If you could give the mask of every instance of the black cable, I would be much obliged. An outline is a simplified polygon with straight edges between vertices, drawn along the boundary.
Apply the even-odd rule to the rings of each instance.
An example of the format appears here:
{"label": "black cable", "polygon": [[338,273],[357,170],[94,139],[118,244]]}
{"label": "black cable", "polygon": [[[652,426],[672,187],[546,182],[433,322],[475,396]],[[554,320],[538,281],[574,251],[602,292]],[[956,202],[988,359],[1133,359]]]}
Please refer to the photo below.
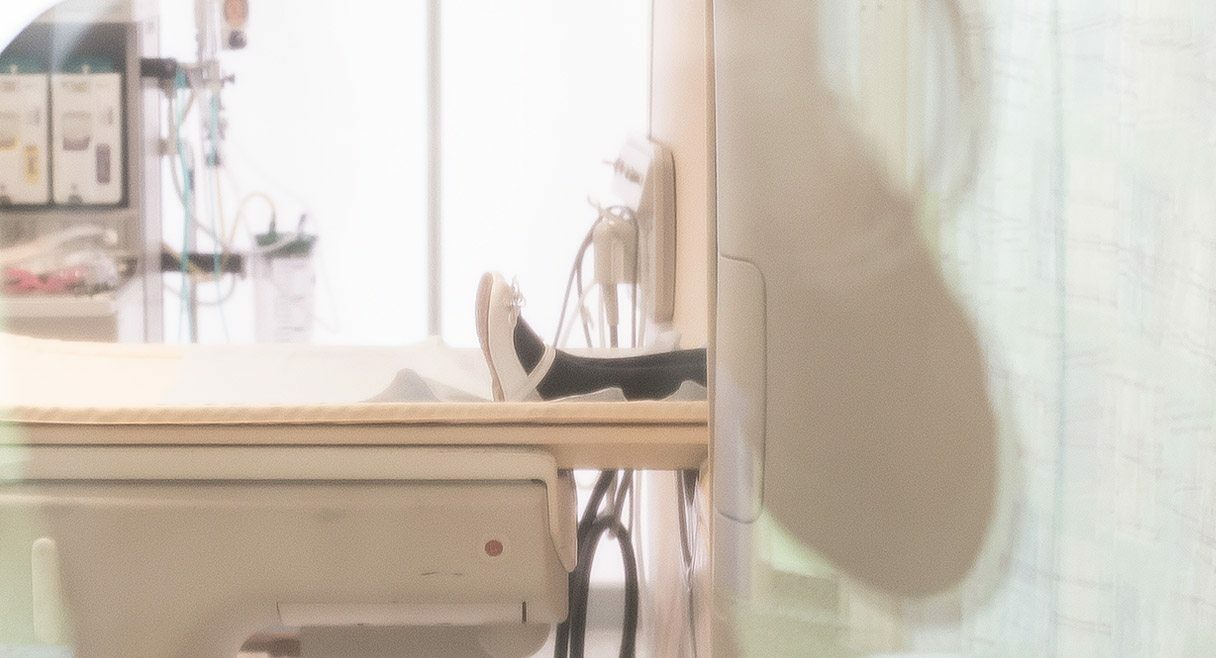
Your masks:
{"label": "black cable", "polygon": [[599,516],[600,508],[607,493],[618,473],[612,470],[604,470],[594,486],[583,515],[578,526],[578,537],[586,537],[595,521]]}
{"label": "black cable", "polygon": [[[567,620],[558,626],[554,654],[556,658],[582,657],[585,646],[586,626],[589,604],[591,571],[599,541],[605,532],[611,532],[618,540],[624,565],[626,580],[624,622],[620,656],[632,657],[636,651],[637,633],[639,622],[640,578],[635,550],[632,543],[632,536],[621,520],[626,499],[632,499],[634,474],[630,471],[602,471],[596,483],[580,520],[577,533],[579,550],[578,565],[568,581],[570,603]],[[617,487],[616,494],[607,508],[600,512],[614,483]]]}
{"label": "black cable", "polygon": [[637,638],[640,619],[640,577],[636,553],[633,544],[631,532],[617,521],[617,539],[621,550],[626,579],[625,588],[625,597],[624,620],[620,656],[624,658],[633,658],[636,651]]}
{"label": "black cable", "polygon": [[[599,538],[594,529],[606,520],[617,518],[611,509],[600,515],[597,506],[588,505],[587,512],[594,514],[580,536],[579,547],[578,568],[572,578],[570,588],[570,594],[572,603],[568,618],[570,651],[569,656],[576,656],[575,647],[580,646],[585,640],[587,610],[589,606],[591,571],[591,565]],[[611,474],[607,481],[610,485],[616,483],[616,472],[605,472]],[[609,491],[605,487],[604,495]],[[589,546],[591,553],[587,553]]]}
{"label": "black cable", "polygon": [[614,516],[623,522],[625,506],[625,502],[627,495],[632,501],[632,496],[634,473],[633,471],[624,471],[621,475],[620,484],[611,509]]}
{"label": "black cable", "polygon": [[[590,593],[590,562],[593,558],[595,547],[598,543],[599,535],[592,532],[605,517],[600,517],[588,527],[588,532],[579,544],[578,559],[579,568],[572,582],[570,592],[572,603],[567,621],[569,637],[568,657],[572,658],[582,654],[585,643],[586,623]],[[588,555],[588,547],[593,548]]]}
{"label": "black cable", "polygon": [[[554,654],[555,658],[565,658],[569,655],[570,621],[576,614],[578,609],[586,606],[586,600],[576,596],[584,570],[589,576],[589,572],[580,556],[575,570],[568,576],[569,603],[567,620],[558,625]],[[588,540],[591,528],[599,514],[604,499],[617,474],[616,471],[604,470],[600,475],[593,489],[578,525],[576,533],[577,545],[581,548]]]}
{"label": "black cable", "polygon": [[[599,541],[607,533],[611,533],[617,538],[625,568],[625,593],[624,622],[619,655],[623,658],[633,658],[636,652],[636,644],[639,619],[640,591],[636,554],[633,547],[631,534],[615,516],[602,516],[592,524],[587,542],[580,550],[580,563],[586,576],[580,583],[581,589],[575,594],[585,599],[589,594],[589,575]],[[572,613],[570,621],[570,658],[584,658],[587,609],[585,605],[580,607],[577,617]]]}

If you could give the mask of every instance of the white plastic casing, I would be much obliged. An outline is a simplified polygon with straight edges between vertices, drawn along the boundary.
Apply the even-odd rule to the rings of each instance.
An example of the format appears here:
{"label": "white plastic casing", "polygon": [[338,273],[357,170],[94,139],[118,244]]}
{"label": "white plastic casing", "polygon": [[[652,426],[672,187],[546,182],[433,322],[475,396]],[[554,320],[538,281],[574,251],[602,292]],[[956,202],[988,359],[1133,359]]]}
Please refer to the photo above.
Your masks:
{"label": "white plastic casing", "polygon": [[719,258],[717,328],[718,335],[731,337],[717,353],[714,402],[716,411],[715,502],[720,514],[737,522],[752,523],[759,517],[761,506],[760,486],[764,476],[766,376],[767,363],[766,344],[765,282],[762,273],[751,263],[723,256]]}
{"label": "white plastic casing", "polygon": [[0,203],[19,205],[42,205],[50,202],[50,178],[48,170],[48,76],[44,74],[2,73],[0,77]]}
{"label": "white plastic casing", "polygon": [[51,79],[54,114],[53,133],[54,201],[61,205],[116,205],[122,201],[124,184],[122,127],[124,122],[122,99],[122,76],[117,73],[54,74]]}
{"label": "white plastic casing", "polygon": [[635,210],[639,233],[640,283],[642,287],[646,313],[655,325],[666,326],[673,321],[675,305],[676,223],[674,159],[668,149],[643,137],[635,137],[627,141],[618,157],[612,164],[615,172],[613,192],[626,206]]}
{"label": "white plastic casing", "polygon": [[[566,619],[568,573],[576,566],[575,495],[571,478],[558,472],[554,457],[542,451],[507,448],[243,447],[41,447],[20,450],[8,464],[16,477],[0,483],[0,549],[14,564],[0,573],[0,613],[15,620],[33,611],[31,628],[12,638],[18,643],[71,641],[78,656],[107,657],[154,656],[210,657],[235,655],[246,638],[264,629],[284,625],[326,630],[334,627],[446,625],[525,632]],[[29,571],[20,568],[20,552],[29,557]],[[496,554],[486,548],[491,540],[501,546]]]}
{"label": "white plastic casing", "polygon": [[807,182],[821,175],[819,166],[807,159],[814,151],[797,142],[806,125],[818,119],[795,99],[818,91],[810,88],[807,68],[814,57],[803,50],[814,44],[815,3],[783,2],[771,6],[733,0],[722,0],[714,3],[717,155],[717,289],[713,443],[715,530],[715,589],[719,595],[744,600],[750,595],[754,525],[764,508],[764,493],[772,442],[792,439],[771,434],[771,395],[775,387],[799,385],[795,382],[772,381],[772,359],[790,360],[794,355],[773,350],[774,334],[798,332],[798,326],[773,327],[772,305],[805,306],[791,287],[796,281],[773,276],[773,258],[784,251],[797,255],[808,236],[799,221],[806,208],[813,208],[817,200],[807,197]]}

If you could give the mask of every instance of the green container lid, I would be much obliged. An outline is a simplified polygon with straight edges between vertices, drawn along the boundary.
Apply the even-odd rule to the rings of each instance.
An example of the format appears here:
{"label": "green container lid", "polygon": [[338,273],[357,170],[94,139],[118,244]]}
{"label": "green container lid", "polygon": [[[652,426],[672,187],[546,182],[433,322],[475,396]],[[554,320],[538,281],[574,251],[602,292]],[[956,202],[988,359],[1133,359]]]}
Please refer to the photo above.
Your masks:
{"label": "green container lid", "polygon": [[317,236],[304,233],[289,234],[274,232],[269,232],[254,236],[258,246],[263,249],[272,248],[261,252],[261,255],[272,258],[291,257],[306,257],[311,255],[317,241]]}
{"label": "green container lid", "polygon": [[21,56],[8,56],[6,57],[0,57],[0,74],[33,74],[46,73],[49,67],[45,62],[33,57]]}
{"label": "green container lid", "polygon": [[108,58],[93,56],[79,56],[67,60],[60,68],[60,72],[71,74],[83,74],[86,70],[90,73],[97,74],[114,73],[117,69],[113,61]]}

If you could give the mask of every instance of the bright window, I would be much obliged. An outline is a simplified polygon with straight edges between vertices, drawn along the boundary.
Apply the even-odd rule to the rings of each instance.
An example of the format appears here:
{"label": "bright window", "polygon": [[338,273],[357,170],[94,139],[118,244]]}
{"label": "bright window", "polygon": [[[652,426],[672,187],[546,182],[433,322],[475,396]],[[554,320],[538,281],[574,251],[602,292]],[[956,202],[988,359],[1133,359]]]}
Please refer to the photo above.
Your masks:
{"label": "bright window", "polygon": [[[261,0],[253,6],[248,49],[225,55],[225,68],[237,77],[224,96],[228,121],[227,210],[231,215],[241,196],[266,191],[277,203],[279,228],[291,229],[306,212],[320,236],[317,264],[317,342],[395,345],[424,338],[427,331],[427,108],[426,3],[340,2],[333,0]],[[556,322],[566,275],[578,244],[593,219],[587,199],[608,176],[602,161],[612,157],[627,134],[647,131],[649,107],[649,1],[601,0],[575,3],[541,0],[505,3],[476,0],[443,4],[443,335],[453,345],[474,345],[473,305],[478,276],[493,268],[519,280],[529,301],[528,316],[547,336]],[[199,316],[202,342],[253,340],[253,286],[242,286],[223,310],[204,308]],[[176,0],[163,0],[163,53],[193,62],[195,49],[193,11]],[[182,212],[166,182],[164,233],[172,245],[180,242]],[[171,295],[166,302],[166,339],[183,337],[179,304]],[[250,229],[264,230],[270,210],[253,203],[244,216]]]}

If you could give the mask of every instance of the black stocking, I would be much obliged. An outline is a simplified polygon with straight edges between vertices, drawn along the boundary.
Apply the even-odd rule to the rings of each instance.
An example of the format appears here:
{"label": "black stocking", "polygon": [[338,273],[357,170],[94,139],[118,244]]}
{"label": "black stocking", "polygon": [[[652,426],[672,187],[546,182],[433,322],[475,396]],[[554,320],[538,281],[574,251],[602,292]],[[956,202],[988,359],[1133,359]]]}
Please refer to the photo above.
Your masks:
{"label": "black stocking", "polygon": [[[677,392],[682,384],[689,381],[705,386],[707,382],[707,361],[705,348],[632,357],[614,358],[593,358],[576,356],[559,350],[552,366],[537,388],[539,395],[546,400],[591,393],[610,388],[621,388],[627,400],[656,400],[665,398]],[[545,349],[543,341],[521,318],[515,327],[514,340],[517,355],[526,370],[531,371],[540,361]]]}

